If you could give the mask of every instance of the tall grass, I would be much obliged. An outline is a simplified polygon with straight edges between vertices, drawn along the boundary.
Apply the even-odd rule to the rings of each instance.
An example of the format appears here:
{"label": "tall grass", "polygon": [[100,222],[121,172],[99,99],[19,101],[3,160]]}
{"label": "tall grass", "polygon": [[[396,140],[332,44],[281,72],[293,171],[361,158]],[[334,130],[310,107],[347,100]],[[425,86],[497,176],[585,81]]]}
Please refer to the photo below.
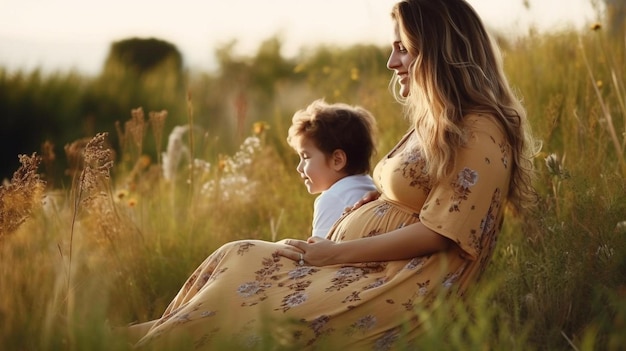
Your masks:
{"label": "tall grass", "polygon": [[[171,125],[167,111],[149,111],[147,121],[141,109],[133,110],[127,123],[117,125],[121,154],[113,158],[106,133],[66,148],[68,156],[82,155],[71,188],[46,190],[36,171],[40,161],[35,155],[21,158],[22,166],[11,180],[0,187],[0,347],[7,350],[125,350],[131,347],[111,330],[134,321],[144,321],[158,317],[193,268],[223,242],[245,238],[275,240],[287,237],[306,237],[310,231],[312,198],[303,188],[295,171],[296,159],[284,140],[292,113],[317,97],[363,105],[377,116],[381,129],[380,151],[384,153],[408,126],[387,91],[388,73],[380,69],[380,57],[373,57],[370,68],[357,57],[336,61],[328,51],[321,51],[318,56],[329,64],[314,65],[305,60],[292,72],[297,79],[285,80],[272,87],[272,100],[263,107],[247,104],[241,129],[237,148],[229,149],[221,146],[222,135],[195,126],[196,117],[206,106],[198,96],[215,94],[214,86],[202,86],[202,78],[190,85],[188,125]],[[467,304],[441,304],[431,315],[423,316],[425,328],[419,341],[424,349],[555,350],[620,350],[626,345],[626,214],[626,175],[624,165],[626,110],[624,41],[605,38],[601,29],[584,33],[568,32],[540,35],[531,34],[505,46],[505,66],[512,82],[524,100],[535,133],[543,142],[543,153],[537,157],[537,188],[541,197],[537,209],[523,217],[507,216],[493,261],[477,286],[466,297]],[[145,143],[156,145],[157,154],[146,155]]]}

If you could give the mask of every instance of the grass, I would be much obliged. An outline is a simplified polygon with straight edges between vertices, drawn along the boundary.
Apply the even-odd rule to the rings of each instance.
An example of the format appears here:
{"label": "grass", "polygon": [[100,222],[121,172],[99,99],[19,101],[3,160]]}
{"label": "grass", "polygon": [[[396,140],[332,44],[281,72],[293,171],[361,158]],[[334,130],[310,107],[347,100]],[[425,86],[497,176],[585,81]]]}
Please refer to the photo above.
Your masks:
{"label": "grass", "polygon": [[[236,149],[221,147],[224,135],[195,129],[176,135],[165,112],[132,111],[130,120],[118,126],[117,138],[123,147],[120,155],[110,154],[107,133],[67,147],[67,156],[80,156],[84,163],[74,168],[72,186],[48,189],[37,171],[43,160],[36,155],[20,156],[21,168],[0,189],[0,345],[7,350],[130,350],[124,340],[111,337],[109,327],[157,318],[188,275],[206,255],[226,241],[247,238],[274,240],[286,237],[305,237],[310,230],[312,197],[305,192],[294,169],[297,160],[284,141],[292,112],[318,97],[361,104],[375,113],[381,130],[379,151],[384,153],[405,129],[399,109],[386,90],[389,73],[353,60],[334,60],[329,52],[322,50],[323,65],[313,58],[294,69],[294,81],[282,78],[263,107],[254,104],[255,91],[251,90],[247,110],[257,119],[242,121]],[[420,343],[424,349],[504,350],[621,350],[626,344],[626,210],[626,137],[625,42],[606,37],[601,29],[582,33],[568,31],[539,36],[532,34],[504,46],[505,66],[511,81],[523,98],[534,130],[543,143],[543,153],[537,157],[537,188],[541,196],[537,209],[521,218],[508,215],[492,262],[477,286],[468,295],[469,304],[443,304],[427,317]],[[187,95],[188,121],[199,122],[205,105]],[[206,76],[190,84],[195,97],[218,93],[202,85]],[[162,151],[148,156],[145,145],[149,143]],[[170,140],[180,140],[180,147],[168,149]],[[166,180],[163,171],[167,161],[171,171]]]}

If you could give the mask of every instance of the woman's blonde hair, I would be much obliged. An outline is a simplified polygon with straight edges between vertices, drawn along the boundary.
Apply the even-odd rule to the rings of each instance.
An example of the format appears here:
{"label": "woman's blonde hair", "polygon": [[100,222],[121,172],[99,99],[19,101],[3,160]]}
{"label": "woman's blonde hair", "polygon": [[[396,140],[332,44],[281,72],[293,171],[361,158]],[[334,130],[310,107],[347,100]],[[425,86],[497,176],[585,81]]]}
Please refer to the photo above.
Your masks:
{"label": "woman's blonde hair", "polygon": [[[405,103],[406,112],[414,124],[418,139],[422,146],[431,179],[437,180],[449,175],[457,157],[457,152],[464,143],[466,136],[463,129],[464,117],[469,114],[486,114],[496,119],[504,130],[512,149],[512,177],[508,203],[516,210],[526,207],[535,201],[535,194],[532,184],[532,161],[534,144],[527,121],[525,110],[513,92],[503,72],[500,52],[497,45],[487,33],[479,17],[471,6],[465,0],[405,0],[397,3],[392,9],[392,18],[398,26],[401,41],[410,54],[416,58],[411,68],[411,83],[409,96],[400,99]],[[395,76],[392,84],[399,77]]]}

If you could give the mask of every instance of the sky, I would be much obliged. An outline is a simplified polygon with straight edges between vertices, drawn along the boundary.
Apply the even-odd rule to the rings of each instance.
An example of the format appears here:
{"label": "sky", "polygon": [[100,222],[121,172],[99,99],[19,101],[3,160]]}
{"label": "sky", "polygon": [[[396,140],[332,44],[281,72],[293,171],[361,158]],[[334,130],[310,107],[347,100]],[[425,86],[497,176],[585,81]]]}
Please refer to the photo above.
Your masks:
{"label": "sky", "polygon": [[[213,55],[216,47],[236,39],[236,54],[254,56],[260,42],[277,35],[283,40],[284,56],[295,55],[300,48],[324,43],[333,45],[374,44],[388,44],[391,36],[389,12],[396,0],[178,0],[170,1],[130,0],[86,1],[82,0],[0,0],[0,66],[12,71],[40,68],[46,72],[75,70],[84,74],[95,75],[101,70],[112,42],[134,37],[162,39],[176,45],[181,52],[186,66],[191,69],[208,70],[215,69]],[[541,32],[557,30],[566,27],[581,28],[594,22],[597,16],[590,0],[468,0],[489,28],[508,35],[523,35],[532,27]]]}

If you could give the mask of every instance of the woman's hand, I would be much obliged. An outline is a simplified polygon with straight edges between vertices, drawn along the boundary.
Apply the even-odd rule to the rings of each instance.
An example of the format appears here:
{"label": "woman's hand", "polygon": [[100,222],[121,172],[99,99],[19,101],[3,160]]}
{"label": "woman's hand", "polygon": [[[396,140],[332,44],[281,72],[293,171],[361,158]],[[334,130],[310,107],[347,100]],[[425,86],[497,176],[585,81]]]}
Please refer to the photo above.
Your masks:
{"label": "woman's hand", "polygon": [[293,260],[300,265],[323,266],[333,264],[338,262],[333,262],[333,248],[336,242],[318,237],[310,237],[307,241],[291,239],[281,240],[281,243],[286,244],[285,248],[278,249],[277,253],[282,256]]}
{"label": "woman's hand", "polygon": [[380,196],[380,192],[376,191],[378,190],[374,190],[368,192],[358,201],[351,207],[346,207],[344,210],[344,214],[352,211],[355,210],[365,204],[374,200],[378,199]]}

